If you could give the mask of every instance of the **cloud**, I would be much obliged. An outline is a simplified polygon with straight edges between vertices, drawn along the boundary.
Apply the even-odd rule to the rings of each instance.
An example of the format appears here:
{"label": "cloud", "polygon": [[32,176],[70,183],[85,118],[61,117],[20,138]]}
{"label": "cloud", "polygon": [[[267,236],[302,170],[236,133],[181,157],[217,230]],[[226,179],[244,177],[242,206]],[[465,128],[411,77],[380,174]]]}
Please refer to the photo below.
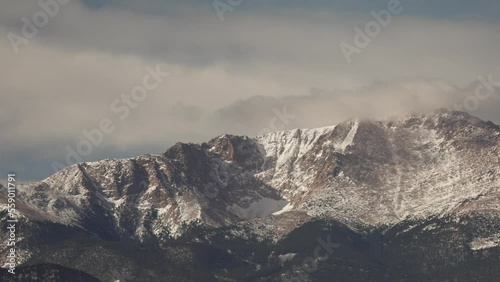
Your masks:
{"label": "cloud", "polygon": [[424,113],[431,112],[439,108],[446,108],[452,110],[459,110],[461,106],[464,111],[468,110],[472,114],[500,124],[500,116],[494,112],[500,105],[500,88],[496,88],[496,92],[488,97],[480,95],[476,105],[468,101],[468,97],[475,97],[479,82],[474,83],[465,88],[457,87],[442,80],[428,79],[403,78],[388,82],[378,83],[354,92],[348,91],[329,91],[316,88],[312,88],[309,95],[277,97],[254,97],[240,101],[214,112],[212,123],[219,124],[224,128],[229,128],[232,133],[257,135],[263,128],[268,127],[269,121],[275,117],[275,111],[285,112],[294,116],[282,129],[305,128],[312,128],[337,124],[351,118],[369,118],[378,120],[409,113]]}
{"label": "cloud", "polygon": [[[8,1],[0,12],[0,54],[4,55],[0,71],[0,138],[1,171],[16,169],[24,179],[37,179],[50,175],[52,161],[64,162],[67,146],[75,147],[85,137],[81,131],[97,128],[103,118],[113,119],[116,129],[84,160],[95,160],[107,157],[127,157],[144,153],[158,153],[178,141],[201,142],[223,133],[254,135],[269,127],[269,122],[285,107],[294,117],[283,128],[326,126],[360,115],[381,117],[398,112],[430,109],[459,103],[465,99],[479,76],[493,76],[500,79],[498,23],[485,14],[484,19],[463,20],[461,16],[448,17],[444,20],[431,16],[419,16],[407,6],[405,12],[393,18],[389,25],[348,65],[339,47],[340,41],[352,42],[355,35],[354,26],[362,27],[374,18],[368,12],[379,7],[373,3],[354,7],[346,1],[335,1],[335,6],[322,10],[323,2],[308,7],[276,1],[268,11],[261,4],[246,3],[229,13],[222,23],[209,2],[193,1],[159,1],[113,1],[101,6],[89,1],[72,1],[64,6],[16,55],[7,36],[10,31],[22,35],[23,17],[29,18],[42,8],[36,2]],[[111,103],[142,83],[146,67],[157,65],[172,74],[122,121],[110,108]],[[480,104],[474,114],[499,122],[496,103],[487,101]],[[484,12],[478,5],[472,12],[479,15]],[[381,1],[380,9],[386,8],[387,2]],[[447,85],[444,90],[436,85]]]}

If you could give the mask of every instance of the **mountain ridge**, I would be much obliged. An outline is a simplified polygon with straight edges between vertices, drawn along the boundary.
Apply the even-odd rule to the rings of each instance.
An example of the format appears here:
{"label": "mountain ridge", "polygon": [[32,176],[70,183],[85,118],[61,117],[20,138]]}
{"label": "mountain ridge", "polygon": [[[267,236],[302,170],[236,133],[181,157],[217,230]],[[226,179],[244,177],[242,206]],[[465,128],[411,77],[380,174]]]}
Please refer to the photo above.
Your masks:
{"label": "mountain ridge", "polygon": [[[298,129],[271,133],[253,138],[228,135],[222,135],[202,144],[178,143],[159,155],[145,155],[122,160],[112,159],[73,165],[38,183],[20,186],[21,196],[27,188],[37,192],[52,186],[54,201],[48,201],[46,206],[44,201],[33,202],[35,207],[55,207],[63,223],[71,224],[76,212],[71,201],[57,201],[58,195],[67,194],[87,205],[96,198],[107,208],[119,207],[123,202],[140,201],[139,206],[146,206],[147,200],[154,207],[176,206],[183,211],[172,215],[181,221],[191,218],[203,219],[201,213],[202,206],[214,201],[218,203],[225,201],[227,205],[223,208],[230,209],[244,219],[243,208],[260,199],[269,199],[269,205],[276,204],[280,209],[259,216],[265,216],[278,211],[288,205],[288,209],[296,208],[314,197],[313,189],[319,186],[331,185],[369,185],[373,187],[388,184],[400,188],[402,169],[415,169],[404,162],[407,157],[426,158],[430,161],[441,156],[430,155],[423,147],[433,150],[442,146],[441,150],[460,150],[460,138],[469,131],[477,136],[467,136],[468,145],[474,144],[484,146],[498,141],[498,126],[480,121],[464,113],[439,110],[434,115],[406,115],[396,121],[373,122],[369,120],[352,119],[335,126],[313,129]],[[373,172],[384,168],[372,168],[358,162],[360,158],[365,162],[377,162],[396,170],[392,180],[382,180]],[[393,209],[394,217],[400,220],[406,215],[397,212],[401,205],[401,191],[395,190],[391,205],[387,204],[387,209]],[[222,215],[223,210],[218,210],[216,214],[208,217],[207,221],[218,221],[221,225],[237,220],[233,215]],[[182,207],[176,197],[193,199],[199,207]],[[349,175],[353,169],[342,170],[344,161],[357,166],[358,180]],[[404,144],[406,138],[421,139],[417,153],[424,156],[417,156],[410,146],[415,146],[414,141]],[[252,195],[242,190],[249,183],[262,186]],[[322,166],[311,173],[307,172],[306,167],[319,162],[323,160]],[[493,130],[491,136],[481,137],[487,129]],[[338,179],[333,179],[330,174],[322,175],[322,169],[332,173]],[[54,179],[63,183],[54,189]],[[238,177],[241,183],[235,183],[230,177]],[[271,200],[281,201],[274,204]],[[456,132],[450,137],[450,131]]]}
{"label": "mountain ridge", "polygon": [[[160,243],[171,238],[184,238],[198,232],[204,234],[210,230],[229,230],[225,236],[278,244],[303,226],[319,219],[336,222],[362,236],[399,229],[393,236],[404,236],[417,226],[423,233],[433,231],[433,220],[444,221],[443,226],[473,218],[487,218],[493,222],[500,222],[500,127],[490,122],[484,122],[465,113],[440,110],[430,114],[411,114],[387,120],[352,119],[334,126],[311,129],[297,129],[270,133],[252,138],[245,136],[223,135],[201,144],[178,143],[160,154],[139,156],[128,159],[110,159],[73,165],[40,182],[19,186],[17,197],[24,224],[32,226],[55,224],[70,236],[92,234],[101,240],[115,242],[132,241],[138,244]],[[471,252],[497,250],[500,243],[500,230],[495,229],[464,237],[464,248]],[[27,261],[36,256],[36,251],[25,250],[21,261]]]}

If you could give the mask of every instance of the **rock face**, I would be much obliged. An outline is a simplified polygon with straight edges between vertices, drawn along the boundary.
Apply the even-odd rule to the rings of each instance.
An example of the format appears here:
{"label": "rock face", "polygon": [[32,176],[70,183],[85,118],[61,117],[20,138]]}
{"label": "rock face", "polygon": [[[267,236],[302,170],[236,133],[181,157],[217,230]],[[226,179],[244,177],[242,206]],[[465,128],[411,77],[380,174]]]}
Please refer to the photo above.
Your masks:
{"label": "rock face", "polygon": [[[138,248],[153,244],[160,249],[177,247],[161,253],[170,261],[169,252],[187,251],[186,263],[200,262],[198,250],[190,244],[196,242],[209,248],[226,249],[225,244],[239,244],[241,253],[235,251],[220,265],[221,273],[209,272],[214,281],[241,281],[245,279],[291,280],[285,263],[278,263],[280,257],[300,259],[301,255],[286,244],[307,225],[318,226],[318,234],[328,230],[343,230],[338,237],[339,244],[351,251],[318,264],[319,271],[295,271],[297,281],[331,281],[322,276],[331,271],[345,275],[340,281],[370,280],[375,281],[421,281],[425,279],[435,281],[453,280],[455,268],[462,264],[473,269],[480,260],[492,260],[499,265],[500,221],[500,127],[460,112],[440,110],[432,114],[412,114],[384,121],[350,120],[332,127],[276,132],[254,138],[224,135],[202,144],[176,144],[161,155],[147,155],[125,160],[111,159],[71,166],[38,183],[18,186],[17,207],[28,232],[23,238],[24,249],[23,260],[32,263],[60,263],[61,252],[70,252],[63,245],[78,239],[117,244],[128,242]],[[59,246],[52,260],[40,259],[40,242],[35,236],[52,234],[47,228],[50,223],[61,233],[51,242],[43,242],[48,246]],[[487,268],[483,262],[482,274],[470,274],[468,281],[487,281],[500,271]],[[86,263],[65,266],[85,271],[101,279],[107,279]],[[243,246],[250,248],[262,247],[267,250],[265,259],[247,254]],[[137,268],[136,262],[127,255],[117,254],[113,247],[105,247],[110,256],[127,258],[131,268]],[[422,261],[422,242],[434,246],[432,258]],[[126,279],[150,281],[137,270]],[[150,271],[157,274],[169,269],[157,266]],[[360,242],[366,246],[356,250],[351,242]],[[171,281],[198,281],[196,276]],[[457,241],[455,246],[439,243],[451,239]],[[229,241],[216,243],[222,233]],[[393,264],[387,259],[406,260]],[[431,276],[440,271],[447,274]],[[315,244],[314,238],[305,245]],[[354,261],[349,266],[345,259]]]}

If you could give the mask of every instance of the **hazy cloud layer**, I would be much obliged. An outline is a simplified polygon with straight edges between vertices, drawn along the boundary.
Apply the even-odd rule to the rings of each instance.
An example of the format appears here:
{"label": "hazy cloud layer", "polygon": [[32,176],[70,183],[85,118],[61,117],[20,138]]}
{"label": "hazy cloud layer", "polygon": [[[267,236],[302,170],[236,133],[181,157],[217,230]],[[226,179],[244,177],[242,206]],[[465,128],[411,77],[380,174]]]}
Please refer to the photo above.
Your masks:
{"label": "hazy cloud layer", "polygon": [[[476,4],[460,1],[443,5],[441,15],[430,8],[433,4],[427,0],[417,4],[401,1],[405,8],[400,15],[393,15],[390,23],[348,64],[339,46],[342,41],[353,45],[356,26],[362,28],[373,19],[369,11],[386,9],[388,1],[359,1],[356,6],[350,1],[320,1],[310,5],[276,1],[269,3],[247,1],[224,15],[222,23],[210,1],[131,1],[72,1],[59,7],[60,11],[15,53],[8,36],[11,31],[22,36],[23,17],[30,19],[41,9],[37,2],[15,1],[0,4],[0,53],[3,59],[0,68],[0,172],[17,171],[21,179],[34,180],[53,174],[52,162],[66,164],[67,146],[74,148],[87,137],[81,132],[95,130],[103,119],[111,120],[116,130],[103,136],[103,141],[83,160],[95,160],[108,157],[128,157],[144,153],[159,153],[176,142],[201,142],[223,133],[256,135],[271,127],[269,122],[285,109],[293,118],[277,128],[316,127],[334,124],[355,116],[385,117],[410,111],[426,111],[441,107],[452,108],[474,94],[480,76],[500,81],[500,38],[498,34],[500,23],[491,9],[498,6],[497,1],[481,1]],[[112,106],[114,102],[142,83],[148,66],[170,73],[168,77],[122,119]],[[472,114],[500,123],[497,96],[493,95],[475,106]]]}

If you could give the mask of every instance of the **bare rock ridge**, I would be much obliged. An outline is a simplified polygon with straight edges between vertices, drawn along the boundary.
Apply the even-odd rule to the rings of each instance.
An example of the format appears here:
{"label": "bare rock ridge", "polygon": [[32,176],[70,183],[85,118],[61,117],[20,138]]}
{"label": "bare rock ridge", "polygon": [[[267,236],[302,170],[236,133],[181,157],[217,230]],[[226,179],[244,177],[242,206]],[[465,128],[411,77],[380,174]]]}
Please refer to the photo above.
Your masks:
{"label": "bare rock ridge", "polygon": [[80,226],[99,218],[115,228],[116,236],[142,237],[159,235],[165,228],[174,233],[183,222],[198,220],[211,226],[220,226],[255,217],[265,217],[282,209],[303,211],[312,216],[320,215],[334,218],[346,223],[373,225],[393,224],[410,217],[423,217],[483,209],[498,210],[499,178],[499,127],[461,112],[439,111],[430,115],[407,115],[391,121],[350,120],[336,126],[313,129],[276,132],[254,138],[224,135],[201,145],[178,143],[160,155],[148,155],[127,159],[109,159],[97,162],[74,165],[38,183],[19,187],[19,199],[25,203],[27,210],[36,211],[37,216],[57,222]]}
{"label": "bare rock ridge", "polygon": [[[369,236],[371,230],[384,230],[380,236],[394,236],[390,244],[401,244],[412,229],[422,233],[439,230],[441,236],[450,230],[468,230],[461,233],[464,249],[457,253],[498,250],[500,244],[500,127],[463,113],[440,110],[430,114],[410,114],[382,121],[352,119],[334,126],[314,129],[298,129],[271,133],[253,138],[242,136],[223,135],[202,144],[176,144],[161,154],[140,156],[128,159],[108,159],[96,162],[73,165],[37,183],[19,186],[16,205],[26,225],[32,226],[33,234],[38,234],[52,225],[63,228],[66,239],[90,234],[106,241],[161,242],[170,237],[181,237],[193,230],[187,227],[192,225],[215,229],[229,228],[235,237],[246,238],[252,234],[263,240],[280,241],[300,231],[303,224],[312,224],[318,219],[337,222],[358,235]],[[5,213],[7,200],[2,192],[0,212]],[[36,252],[25,251],[22,261],[36,257]],[[88,271],[88,266],[65,265]],[[24,236],[27,246],[33,238]],[[252,260],[242,254],[242,261]],[[58,261],[43,260],[44,264]]]}

